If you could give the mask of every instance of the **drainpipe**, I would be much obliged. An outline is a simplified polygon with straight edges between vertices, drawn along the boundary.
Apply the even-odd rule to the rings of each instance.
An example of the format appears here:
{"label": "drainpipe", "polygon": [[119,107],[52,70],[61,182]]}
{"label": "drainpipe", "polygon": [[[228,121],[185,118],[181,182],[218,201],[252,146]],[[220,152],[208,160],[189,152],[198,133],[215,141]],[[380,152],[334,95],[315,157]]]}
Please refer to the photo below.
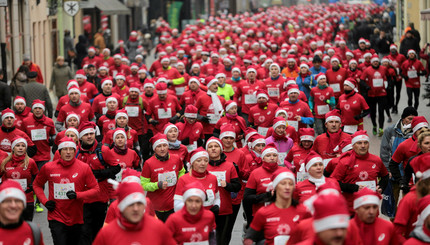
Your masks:
{"label": "drainpipe", "polygon": [[[13,51],[12,49],[13,65],[12,70],[14,71],[18,69],[21,63],[22,53],[21,55],[19,36],[20,38],[19,23],[18,4],[18,0],[12,0],[12,29],[12,37],[13,43],[12,41],[13,47],[12,45]],[[31,55],[29,52],[27,55]]]}
{"label": "drainpipe", "polygon": [[24,3],[24,14],[23,18],[24,20],[23,27],[23,31],[24,49],[24,53],[27,54],[31,54],[31,42],[30,23],[30,6],[29,0],[25,0]]}

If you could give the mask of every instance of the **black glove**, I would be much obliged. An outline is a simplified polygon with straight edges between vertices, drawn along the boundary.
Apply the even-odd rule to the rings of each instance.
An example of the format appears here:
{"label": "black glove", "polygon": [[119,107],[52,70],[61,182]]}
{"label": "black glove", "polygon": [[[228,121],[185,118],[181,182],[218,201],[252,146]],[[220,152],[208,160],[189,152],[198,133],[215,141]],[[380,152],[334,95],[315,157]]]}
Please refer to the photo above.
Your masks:
{"label": "black glove", "polygon": [[181,141],[181,143],[184,145],[189,145],[190,141],[189,137],[186,138]]}
{"label": "black glove", "polygon": [[400,184],[400,188],[403,192],[404,195],[410,191],[410,190],[409,186],[404,184]]}
{"label": "black glove", "polygon": [[51,200],[50,200],[46,202],[44,206],[49,210],[47,211],[52,211],[54,210],[56,205],[55,201]]}
{"label": "black glove", "polygon": [[214,205],[211,209],[210,207],[210,211],[212,211],[216,217],[217,214],[218,216],[219,210],[219,206],[218,205]]}
{"label": "black glove", "polygon": [[77,195],[75,191],[71,190],[69,190],[66,194],[66,196],[70,199],[76,199],[77,197]]}
{"label": "black glove", "polygon": [[361,117],[359,116],[361,115],[356,115],[355,114],[354,119],[358,121]]}
{"label": "black glove", "polygon": [[170,120],[170,123],[175,124],[178,119],[178,116],[177,115],[173,116]]}
{"label": "black glove", "polygon": [[209,123],[209,118],[206,116],[202,116],[201,121],[201,122],[208,123]]}
{"label": "black glove", "polygon": [[33,189],[32,185],[30,185],[27,187],[27,191],[26,189],[25,193],[29,193],[33,191]]}
{"label": "black glove", "polygon": [[406,76],[402,76],[406,82],[409,78],[409,77],[405,75]]}
{"label": "black glove", "polygon": [[150,123],[151,124],[154,126],[158,125],[160,123],[156,120],[152,119]]}

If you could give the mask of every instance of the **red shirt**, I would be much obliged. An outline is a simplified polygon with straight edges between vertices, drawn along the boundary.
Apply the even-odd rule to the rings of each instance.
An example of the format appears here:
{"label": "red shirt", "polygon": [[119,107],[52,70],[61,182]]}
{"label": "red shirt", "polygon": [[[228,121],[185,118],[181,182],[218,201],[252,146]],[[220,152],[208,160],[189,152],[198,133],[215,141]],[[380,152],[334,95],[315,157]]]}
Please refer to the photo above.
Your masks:
{"label": "red shirt", "polygon": [[[0,172],[1,177],[3,182],[8,179],[13,179],[19,182],[23,188],[24,193],[32,183],[32,178],[36,176],[39,171],[37,166],[34,160],[30,157],[28,165],[24,170],[24,166],[20,162],[16,167],[12,161],[12,160],[6,163],[4,167],[5,167],[5,171]],[[26,197],[27,203],[34,203],[34,198],[33,191],[25,193]],[[3,158],[0,160],[2,161],[5,159]]]}
{"label": "red shirt", "polygon": [[13,140],[18,136],[23,138],[26,139],[28,147],[34,146],[35,145],[27,135],[27,134],[22,131],[18,129],[14,129],[13,131],[7,133],[2,130],[0,130],[0,140],[1,138],[0,146],[0,150],[4,151],[5,152],[10,153],[12,152],[11,145]]}
{"label": "red shirt", "polygon": [[[316,189],[317,189],[315,184],[311,182],[308,179],[297,183],[295,190],[294,196],[298,199],[300,203],[302,203],[311,197],[316,194]],[[331,182],[336,185],[338,186],[339,185],[337,181],[331,178],[325,178],[325,182]]]}
{"label": "red shirt", "polygon": [[92,99],[93,98],[99,93],[98,90],[94,84],[86,81],[85,81],[81,84],[79,84],[79,89],[82,95],[85,95],[88,99]]}
{"label": "red shirt", "polygon": [[352,92],[355,94],[351,95],[348,95],[344,94],[339,97],[339,102],[338,106],[341,111],[341,118],[342,124],[343,126],[348,125],[359,125],[363,123],[363,119],[361,117],[359,120],[355,120],[354,117],[355,115],[359,115],[364,111],[369,109],[369,107],[362,95],[358,94],[360,93]]}
{"label": "red shirt", "polygon": [[107,57],[109,58],[101,57],[100,56],[101,60],[101,66],[104,66],[108,68],[113,65],[114,65],[114,61],[113,57]]}
{"label": "red shirt", "polygon": [[[110,131],[108,130],[114,130],[116,127],[116,123],[115,118],[109,118],[105,115],[104,115],[99,118],[98,123],[97,125],[102,128],[102,135],[106,136],[105,135]],[[57,136],[58,138],[58,135]]]}
{"label": "red shirt", "polygon": [[95,66],[97,68],[99,68],[101,65],[102,61],[100,57],[96,56],[90,57],[89,56],[85,57],[82,61],[82,68],[84,65],[88,65],[91,64]]}
{"label": "red shirt", "polygon": [[198,98],[205,95],[206,93],[200,89],[197,91],[193,91],[189,90],[184,92],[180,99],[180,105],[183,106],[191,105],[195,105]]}
{"label": "red shirt", "polygon": [[[122,155],[115,152],[114,148],[113,148],[106,152],[107,153],[103,156],[110,159],[112,158],[116,164],[120,165],[121,167],[121,174],[123,169],[130,168],[135,169],[140,166],[139,165],[140,159],[136,152],[134,150],[128,149],[126,154]],[[122,175],[118,173],[117,178],[119,180],[121,180]]]}
{"label": "red shirt", "polygon": [[[360,236],[364,244],[383,245],[401,244],[398,239],[399,235],[395,233],[394,226],[391,222],[378,217],[376,217],[375,223],[369,224],[365,224],[356,216],[349,221],[350,226],[356,226],[359,231]],[[373,232],[374,236],[368,235]],[[373,236],[373,241],[372,239]]]}
{"label": "red shirt", "polygon": [[106,114],[107,110],[106,99],[109,97],[114,97],[117,99],[119,108],[121,108],[122,104],[121,103],[121,99],[119,95],[115,93],[110,94],[112,95],[107,96],[102,93],[101,93],[94,98],[92,105],[92,109],[94,113],[103,114],[103,115]]}
{"label": "red shirt", "polygon": [[[199,114],[203,116],[207,116],[210,120],[209,119],[209,123],[202,122],[203,128],[203,133],[206,134],[212,134],[215,127],[219,119],[220,118],[216,118],[216,116],[213,103],[212,104],[212,99],[209,95],[205,95],[198,98],[195,105],[199,111]],[[225,102],[226,102],[224,98],[218,95],[218,97],[221,103],[223,108],[224,108]]]}
{"label": "red shirt", "polygon": [[[312,149],[318,153],[323,159],[328,159],[336,157],[337,154],[340,154],[341,149],[337,150],[339,151],[334,151],[334,149],[327,149],[329,148],[329,144],[330,138],[328,137],[328,133],[324,133],[322,134],[317,136],[314,141]],[[348,134],[341,131],[341,135],[339,139],[338,144],[344,139],[352,137]]]}
{"label": "red shirt", "polygon": [[44,123],[36,121],[34,115],[31,117],[27,117],[23,122],[22,127],[25,131],[25,132],[37,147],[37,153],[33,157],[34,161],[38,162],[39,161],[48,161],[51,159],[50,152],[49,138],[57,133],[56,132],[53,120],[45,116]]}
{"label": "red shirt", "polygon": [[236,135],[236,144],[238,148],[241,148],[242,146],[242,141],[241,143],[242,138],[237,136],[244,134],[242,133],[244,133],[242,129],[239,125],[239,122],[246,127],[246,123],[243,117],[242,117],[238,115],[235,118],[235,119],[230,118],[226,116],[221,117],[218,121],[215,126],[215,129],[220,129],[223,125],[230,124],[234,126]]}
{"label": "red shirt", "polygon": [[169,153],[175,155],[177,155],[180,159],[183,162],[188,160],[188,151],[186,146],[181,144],[179,149],[170,149],[169,147]]}
{"label": "red shirt", "polygon": [[274,244],[275,240],[281,241],[282,237],[285,244],[287,242],[290,235],[299,222],[301,220],[310,216],[306,209],[303,205],[299,205],[295,207],[291,205],[289,208],[283,209],[279,208],[273,203],[268,206],[263,207],[257,211],[252,222],[250,226],[254,230],[263,232],[266,240],[265,243],[269,245]]}
{"label": "red shirt", "polygon": [[223,70],[224,70],[224,66],[222,64],[218,63],[216,64],[210,63],[201,67],[201,73],[206,75],[207,76],[214,76]]}
{"label": "red shirt", "polygon": [[144,121],[146,121],[146,119],[144,119],[144,113],[145,105],[143,98],[139,97],[137,98],[139,99],[132,99],[129,97],[125,97],[123,104],[122,102],[123,108],[127,109],[128,119],[128,125],[137,132],[138,135],[142,135],[144,132],[144,125],[145,127]]}
{"label": "red shirt", "polygon": [[[70,99],[68,95],[63,95],[59,100],[56,109],[56,111],[60,111],[61,108],[65,105],[69,104],[70,100]],[[82,101],[84,103],[90,103],[88,97],[85,95],[81,94],[80,97],[80,101]]]}
{"label": "red shirt", "polygon": [[[287,113],[287,121],[288,125],[293,126],[295,120],[296,122],[295,116],[308,117],[313,117],[313,115],[307,103],[300,100],[297,100],[294,104],[289,101],[285,101],[280,104],[280,108],[281,106]],[[306,124],[299,122],[298,123],[298,128],[295,128],[297,132],[299,128],[306,128],[307,126]]]}
{"label": "red shirt", "polygon": [[[100,191],[99,187],[90,167],[86,164],[76,158],[71,165],[66,167],[61,164],[59,160],[47,163],[42,167],[33,184],[34,191],[42,204],[44,204],[49,200],[54,200],[56,205],[54,211],[48,211],[48,220],[56,220],[68,226],[79,224],[83,224],[83,201],[92,201]],[[68,199],[63,189],[69,190],[73,188],[77,195],[77,199]],[[49,199],[45,196],[43,188],[48,181],[49,191]]]}
{"label": "red shirt", "polygon": [[[0,228],[0,243],[5,245],[10,244],[24,244],[33,245],[35,244],[33,232],[31,228],[27,222],[23,222],[20,226],[12,229]],[[41,237],[40,238],[40,245],[44,245],[42,232],[40,232]]]}
{"label": "red shirt", "polygon": [[401,237],[398,239],[402,242],[409,238],[409,235],[415,227],[415,224],[417,220],[418,212],[418,198],[415,187],[413,187],[410,192],[405,195],[400,201],[396,211],[396,215],[394,220],[394,224],[397,235],[399,233]]}
{"label": "red shirt", "polygon": [[[136,142],[138,142],[138,138],[137,133],[134,129],[128,128],[130,129],[126,132],[127,136],[127,143],[126,141],[127,146],[129,149],[133,149]],[[113,139],[114,130],[109,130],[103,138],[103,144],[113,145],[111,144],[114,142]]]}
{"label": "red shirt", "polygon": [[264,80],[264,84],[266,85],[267,91],[271,102],[276,103],[277,103],[280,101],[281,97],[281,95],[284,91],[284,84],[286,81],[286,79],[281,75],[280,75],[276,78],[274,78],[270,77]]}
{"label": "red shirt", "polygon": [[159,132],[163,132],[164,125],[169,122],[171,118],[175,116],[175,114],[181,110],[178,99],[174,96],[168,95],[164,101],[160,100],[158,96],[154,96],[149,103],[148,110],[146,111],[146,115],[150,115],[153,119],[158,121],[160,123],[154,127],[154,135]]}
{"label": "red shirt", "polygon": [[341,67],[339,70],[335,71],[332,69],[327,70],[326,74],[327,78],[327,81],[329,85],[333,90],[335,98],[339,98],[340,95],[343,94],[344,90],[343,88],[345,79],[349,76],[346,69]]}
{"label": "red shirt", "polygon": [[188,173],[180,177],[177,183],[175,191],[174,199],[178,199],[182,200],[182,196],[184,189],[186,185],[197,181],[201,183],[205,191],[208,200],[204,200],[203,206],[208,210],[214,206],[214,203],[215,199],[219,198],[219,191],[217,179],[215,175],[209,173],[203,178],[197,178],[191,175],[191,173]]}
{"label": "red shirt", "polygon": [[230,162],[234,163],[238,166],[239,170],[238,176],[239,176],[242,187],[240,191],[238,193],[237,197],[232,200],[232,204],[235,205],[240,205],[242,201],[244,192],[244,188],[246,184],[246,181],[249,177],[249,170],[248,163],[246,159],[246,155],[242,151],[237,148],[233,148],[233,150],[229,152],[224,151],[224,154],[227,156],[226,160]]}
{"label": "red shirt", "polygon": [[26,107],[22,113],[17,113],[15,110],[15,125],[17,128],[22,130],[21,125],[22,127],[22,123],[25,118],[30,117],[34,114],[31,113],[31,109],[30,107]]}
{"label": "red shirt", "polygon": [[311,97],[313,97],[313,111],[315,114],[315,118],[323,119],[325,118],[325,114],[329,112],[331,110],[330,106],[326,101],[331,99],[329,98],[334,97],[334,92],[332,87],[327,87],[323,89],[321,89],[317,86],[313,88],[312,87],[310,94]]}
{"label": "red shirt", "polygon": [[305,149],[297,143],[295,143],[288,153],[285,159],[286,160],[291,163],[294,162],[295,172],[298,172],[302,163],[305,164],[305,158],[306,158],[308,153],[311,151],[312,147],[308,149]]}
{"label": "red shirt", "polygon": [[[256,190],[257,195],[265,193],[269,191],[271,191],[271,177],[273,173],[269,172],[265,169],[263,167],[259,167],[250,173],[246,187],[247,188]],[[253,207],[253,215],[262,207],[265,205],[261,203],[259,204],[254,204]]]}
{"label": "red shirt", "polygon": [[194,144],[198,139],[204,139],[203,128],[202,124],[201,123],[196,121],[196,122],[191,125],[187,123],[178,122],[176,125],[178,129],[179,136],[178,137],[179,140],[184,140],[185,138],[189,138],[190,145]]}
{"label": "red shirt", "polygon": [[118,101],[119,104],[122,104],[123,99],[128,95],[129,95],[129,87],[125,85],[121,88],[118,86],[113,87],[112,89],[112,93],[114,94],[118,94],[120,97],[120,99]]}
{"label": "red shirt", "polygon": [[262,82],[258,80],[255,80],[252,84],[247,81],[243,80],[245,81],[241,81],[236,92],[236,90],[234,95],[236,99],[235,98],[236,102],[239,98],[241,99],[242,107],[242,113],[249,114],[250,110],[251,107],[257,104],[257,99],[255,94],[254,94],[258,89],[262,89],[266,90],[266,85]]}
{"label": "red shirt", "polygon": [[417,143],[415,135],[411,136],[413,137],[407,139],[399,144],[394,153],[391,159],[397,163],[403,163],[403,167],[405,167],[411,157],[416,155],[420,152],[422,151],[420,149],[417,145]]}
{"label": "red shirt", "polygon": [[419,88],[420,86],[420,77],[418,73],[419,73],[426,70],[425,69],[421,62],[417,59],[411,60],[409,59],[404,62],[401,66],[402,75],[407,76],[408,80],[405,81],[406,85],[406,87],[411,88]]}
{"label": "red shirt", "polygon": [[89,121],[94,118],[94,112],[93,112],[90,104],[82,102],[80,105],[75,107],[69,104],[68,104],[64,106],[60,109],[59,114],[57,118],[57,122],[65,122],[66,119],[69,114],[74,113],[80,116],[80,123],[84,122]]}
{"label": "red shirt", "polygon": [[131,73],[130,67],[126,65],[122,64],[121,64],[118,66],[116,66],[115,64],[109,67],[109,75],[113,77],[115,77],[118,73],[122,73],[126,76],[130,75]]}
{"label": "red shirt", "polygon": [[[250,108],[250,111],[248,115],[248,119],[249,123],[253,123],[255,127],[258,127],[258,131],[259,131],[261,135],[265,135],[267,132],[268,128],[272,126],[273,119],[275,118],[275,113],[278,107],[276,104],[272,103],[268,103],[267,108],[268,109],[261,109],[258,104]],[[261,127],[262,129],[259,128]]]}
{"label": "red shirt", "polygon": [[368,92],[368,96],[371,97],[375,97],[386,96],[387,94],[384,85],[384,81],[387,81],[387,71],[386,67],[380,65],[378,69],[375,69],[372,65],[364,70],[360,78],[361,80],[365,80],[366,84],[371,88]]}

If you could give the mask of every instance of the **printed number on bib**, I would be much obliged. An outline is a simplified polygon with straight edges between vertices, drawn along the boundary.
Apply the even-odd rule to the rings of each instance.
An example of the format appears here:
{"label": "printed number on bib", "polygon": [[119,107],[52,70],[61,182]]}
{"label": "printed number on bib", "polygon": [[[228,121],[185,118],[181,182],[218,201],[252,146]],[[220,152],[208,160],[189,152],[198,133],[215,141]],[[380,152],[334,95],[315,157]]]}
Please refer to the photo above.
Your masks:
{"label": "printed number on bib", "polygon": [[221,186],[221,180],[226,181],[226,171],[210,171],[208,172],[216,176],[217,178],[218,186]]}
{"label": "printed number on bib", "polygon": [[33,129],[35,130],[31,130],[31,137],[32,141],[46,140],[47,138],[47,136],[46,129]]}
{"label": "printed number on bib", "polygon": [[290,237],[289,235],[278,235],[280,236],[276,236],[274,239],[274,245],[285,245],[288,241]]}
{"label": "printed number on bib", "polygon": [[378,87],[382,87],[384,86],[383,81],[383,79],[374,79],[372,80],[373,84],[373,87],[377,88]]}
{"label": "printed number on bib", "polygon": [[350,134],[354,134],[358,129],[358,126],[356,125],[344,125],[344,127],[343,131]]}
{"label": "printed number on bib", "polygon": [[27,179],[11,179],[17,182],[21,185],[21,187],[23,190],[24,191],[28,190],[27,189]]}
{"label": "printed number on bib", "polygon": [[317,107],[318,115],[324,115],[330,111],[329,105],[325,104],[327,105],[318,105]]}
{"label": "printed number on bib", "polygon": [[205,207],[212,206],[214,203],[215,199],[215,195],[212,189],[207,189],[206,191],[207,199],[208,200],[204,201],[204,205]]}
{"label": "printed number on bib", "polygon": [[278,155],[280,162],[280,163],[283,167],[284,164],[284,161],[287,155],[287,152],[283,153],[280,153],[279,151]]}
{"label": "printed number on bib", "polygon": [[287,120],[288,125],[294,127],[297,132],[298,130],[298,121],[293,121]]}
{"label": "printed number on bib", "polygon": [[167,186],[170,187],[176,185],[177,180],[177,176],[175,171],[169,171],[171,172],[167,172],[158,174],[158,181],[165,181],[167,182]]}
{"label": "printed number on bib", "polygon": [[257,99],[256,95],[252,94],[245,94],[245,104],[255,104],[257,103]]}
{"label": "printed number on bib", "polygon": [[139,107],[135,106],[126,106],[125,108],[129,117],[138,117],[139,113]]}
{"label": "printed number on bib", "polygon": [[266,136],[269,129],[270,128],[264,127],[258,127],[258,133],[263,136]]}
{"label": "printed number on bib", "polygon": [[209,119],[209,123],[212,124],[216,124],[219,120],[220,119],[220,115],[212,114],[207,114],[207,116]]}
{"label": "printed number on bib", "polygon": [[207,241],[203,241],[199,242],[184,242],[183,245],[209,245],[209,242]]}
{"label": "printed number on bib", "polygon": [[409,78],[417,78],[418,77],[417,72],[416,70],[410,70],[412,71],[408,71],[407,74]]}
{"label": "printed number on bib", "polygon": [[186,146],[188,151],[189,152],[190,152],[198,148],[197,145],[197,141],[193,142],[195,143]]}
{"label": "printed number on bib", "polygon": [[158,118],[161,119],[170,119],[172,117],[172,113],[171,108],[167,108],[167,111],[164,110],[164,108],[160,108],[162,109],[158,109]]}
{"label": "printed number on bib", "polygon": [[185,87],[175,87],[176,95],[180,95],[184,94],[185,90]]}
{"label": "printed number on bib", "polygon": [[355,183],[357,184],[355,185],[363,186],[368,188],[374,191],[376,191],[376,181],[360,181]]}
{"label": "printed number on bib", "polygon": [[330,86],[336,94],[336,92],[338,92],[342,91],[340,89],[340,84],[330,84]]}
{"label": "printed number on bib", "polygon": [[268,88],[268,91],[269,97],[279,97],[279,88]]}
{"label": "printed number on bib", "polygon": [[75,191],[75,187],[74,183],[59,184],[55,183],[53,184],[54,188],[54,199],[59,199],[64,200],[69,199],[66,194],[67,192],[71,190]]}

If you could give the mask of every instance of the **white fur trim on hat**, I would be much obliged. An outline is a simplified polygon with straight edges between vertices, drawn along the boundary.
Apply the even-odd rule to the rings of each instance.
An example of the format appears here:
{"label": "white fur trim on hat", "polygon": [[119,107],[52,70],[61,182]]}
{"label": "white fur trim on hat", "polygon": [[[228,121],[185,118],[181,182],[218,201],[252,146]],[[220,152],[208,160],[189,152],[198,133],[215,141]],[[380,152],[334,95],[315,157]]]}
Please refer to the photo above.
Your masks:
{"label": "white fur trim on hat", "polygon": [[113,101],[118,104],[118,102],[116,98],[114,97],[108,97],[105,102],[107,106],[108,103]]}
{"label": "white fur trim on hat", "polygon": [[418,123],[413,129],[413,133],[414,133],[420,129],[424,127],[428,128],[429,126],[430,125],[426,122],[420,122],[422,123]]}
{"label": "white fur trim on hat", "polygon": [[263,93],[259,93],[256,95],[257,99],[261,97],[266,98],[268,100],[269,100],[269,96],[268,98],[267,94]]}
{"label": "white fur trim on hat", "polygon": [[115,79],[120,79],[125,81],[126,79],[127,78],[123,75],[117,75],[116,74]]}
{"label": "white fur trim on hat", "polygon": [[300,94],[300,90],[296,88],[293,88],[288,90],[288,95],[291,93],[295,93],[293,92]]}
{"label": "white fur trim on hat", "polygon": [[2,203],[5,199],[10,198],[16,198],[24,202],[24,207],[26,207],[26,196],[23,190],[17,188],[11,187],[5,189],[0,192],[0,203]]}
{"label": "white fur trim on hat", "polygon": [[195,119],[197,118],[197,113],[184,113],[184,115],[186,118],[190,118]]}
{"label": "white fur trim on hat", "polygon": [[280,113],[285,113],[283,114],[287,115],[287,112],[285,110],[281,109],[279,110],[277,110],[275,114],[275,117],[278,117]]}
{"label": "white fur trim on hat", "polygon": [[222,151],[223,151],[223,147],[220,141],[216,139],[211,139],[207,141],[206,146],[206,151],[207,149],[209,145],[209,144],[214,142],[218,144],[220,146],[221,150]]}
{"label": "white fur trim on hat", "polygon": [[72,114],[67,115],[66,120],[66,122],[71,118],[73,117],[77,119],[79,125],[80,121],[80,119],[78,115],[74,113],[70,113]]}
{"label": "white fur trim on hat", "polygon": [[158,94],[162,95],[167,94],[167,89],[165,90],[157,90],[157,94]]}
{"label": "white fur trim on hat", "polygon": [[74,92],[79,93],[77,94],[81,95],[81,91],[77,88],[72,88],[68,90],[68,95],[69,95]]}
{"label": "white fur trim on hat", "polygon": [[129,90],[129,92],[135,92],[140,93],[140,89],[135,87],[130,87]]}
{"label": "white fur trim on hat", "polygon": [[98,71],[105,70],[105,71],[109,71],[108,67],[104,66],[100,66],[102,67],[99,67]]}
{"label": "white fur trim on hat", "polygon": [[232,72],[237,71],[237,72],[241,73],[241,72],[240,68],[236,67],[235,66],[232,70]]}
{"label": "white fur trim on hat", "polygon": [[58,146],[58,150],[60,150],[64,148],[74,148],[76,150],[77,148],[76,143],[71,141],[67,141],[60,143]]}
{"label": "white fur trim on hat", "polygon": [[24,144],[27,149],[27,141],[23,138],[19,138],[17,139],[12,142],[11,148],[13,151],[13,149],[16,145],[20,143],[24,143]]}
{"label": "white fur trim on hat", "polygon": [[246,72],[246,74],[247,76],[249,72],[252,72],[257,73],[256,69],[252,68],[248,68]]}
{"label": "white fur trim on hat", "polygon": [[286,126],[287,125],[286,121],[282,121],[284,120],[280,121],[279,121],[274,124],[273,124],[272,128],[275,129],[279,126],[283,125]]}
{"label": "white fur trim on hat", "polygon": [[127,138],[125,131],[120,130],[116,130],[113,135],[113,140],[117,139],[116,138],[116,135],[117,137],[120,133],[121,134],[125,137],[124,138],[128,139]]}
{"label": "white fur trim on hat", "polygon": [[364,58],[368,56],[372,56],[372,54],[368,52],[363,55]]}
{"label": "white fur trim on hat", "polygon": [[[113,84],[113,82],[111,80],[107,79],[103,81],[101,85],[102,89],[106,84],[109,84],[109,82],[112,86]],[[118,78],[118,77],[119,76],[115,77]]]}
{"label": "white fur trim on hat", "polygon": [[144,194],[139,192],[134,192],[136,193],[132,193],[125,197],[122,201],[118,203],[118,209],[122,212],[124,211],[126,207],[135,203],[139,203],[138,202],[145,204],[143,205],[146,205],[146,198]]}
{"label": "white fur trim on hat", "polygon": [[168,61],[166,62],[170,62],[170,59],[166,57],[161,59],[161,63]]}
{"label": "white fur trim on hat", "polygon": [[139,183],[141,183],[141,179],[140,178],[136,176],[131,175],[129,176],[128,176],[122,179],[121,181],[122,183],[126,182],[128,183],[133,182],[141,184]]}
{"label": "white fur trim on hat", "polygon": [[356,209],[364,205],[371,204],[379,205],[380,200],[379,197],[378,197],[374,195],[364,195],[366,196],[362,196],[354,200],[353,204],[353,208]]}
{"label": "white fur trim on hat", "polygon": [[231,102],[230,104],[226,106],[226,111],[230,110],[233,106],[237,106],[237,103],[235,102]]}
{"label": "white fur trim on hat", "polygon": [[355,59],[351,59],[349,63],[349,65],[354,64],[358,64],[356,60]]}
{"label": "white fur trim on hat", "polygon": [[337,116],[330,116],[326,118],[325,123],[328,123],[330,121],[336,121],[341,122],[341,118]]}
{"label": "white fur trim on hat", "polygon": [[168,144],[168,141],[166,139],[162,138],[154,142],[153,146],[152,147],[154,151],[158,145],[164,144]]}
{"label": "white fur trim on hat", "polygon": [[335,57],[330,59],[332,60],[329,62],[333,63],[331,62],[336,61],[339,63],[339,59]]}
{"label": "white fur trim on hat", "polygon": [[3,122],[5,119],[5,118],[10,117],[14,118],[15,120],[15,115],[13,113],[10,112],[2,114],[1,118]]}
{"label": "white fur trim on hat", "polygon": [[144,89],[148,88],[149,87],[150,87],[155,89],[155,85],[152,83],[149,82],[144,84]]}
{"label": "white fur trim on hat", "polygon": [[184,192],[184,193],[182,197],[184,202],[189,198],[193,196],[195,197],[199,197],[203,200],[201,201],[205,201],[206,197],[206,195],[204,191],[200,189],[196,188],[191,188]]}
{"label": "white fur trim on hat", "polygon": [[190,158],[190,162],[191,164],[196,160],[201,157],[207,157],[205,158],[209,159],[209,156],[208,152],[204,151],[200,151],[202,152],[199,152],[195,154]]}
{"label": "white fur trim on hat", "polygon": [[89,128],[85,129],[79,133],[79,138],[81,138],[85,135],[89,133],[95,133],[96,130],[93,128]]}
{"label": "white fur trim on hat", "polygon": [[198,84],[199,85],[200,85],[200,81],[196,78],[191,78],[188,83],[189,87],[192,81],[193,82],[194,82]]}
{"label": "white fur trim on hat", "polygon": [[216,78],[212,79],[212,80],[208,82],[207,86],[208,88],[215,83],[219,81],[217,80],[219,79]]}
{"label": "white fur trim on hat", "polygon": [[270,153],[274,153],[278,155],[279,154],[278,150],[272,147],[266,149],[262,152],[261,157],[262,158],[264,158],[264,156]]}
{"label": "white fur trim on hat", "polygon": [[323,160],[321,157],[315,157],[313,158],[306,163],[305,168],[306,166],[306,171],[309,171],[310,167],[311,167],[316,163],[321,162],[322,164]]}
{"label": "white fur trim on hat", "polygon": [[221,77],[226,78],[226,75],[223,73],[220,73],[216,74],[215,78],[217,79]]}
{"label": "white fur trim on hat", "polygon": [[82,78],[82,79],[86,79],[88,78],[84,75],[80,74],[76,74],[75,77],[75,79]]}
{"label": "white fur trim on hat", "polygon": [[316,233],[318,233],[327,230],[338,228],[347,228],[349,224],[349,215],[345,214],[340,214],[336,215],[332,215],[318,220],[314,220],[313,222],[313,226]]}
{"label": "white fur trim on hat", "polygon": [[128,121],[129,117],[128,119],[128,114],[123,112],[117,112],[115,116],[115,121],[120,117],[125,117]]}
{"label": "white fur trim on hat", "polygon": [[408,50],[407,54],[408,56],[411,52],[412,53],[416,55],[416,51],[414,50]]}
{"label": "white fur trim on hat", "polygon": [[225,137],[233,137],[235,140],[236,136],[236,133],[233,131],[227,131],[222,133],[221,133],[219,137],[219,139],[223,139]]}
{"label": "white fur trim on hat", "polygon": [[326,80],[326,75],[321,75],[319,76],[318,76],[317,81],[318,83],[320,79],[325,78]]}
{"label": "white fur trim on hat", "polygon": [[254,140],[251,144],[251,148],[253,148],[258,144],[262,144],[260,143],[266,144],[266,143],[265,139],[261,138]]}
{"label": "white fur trim on hat", "polygon": [[278,174],[272,182],[274,190],[275,188],[276,190],[276,187],[282,180],[287,179],[291,179],[295,184],[295,177],[293,173],[291,172],[283,172],[279,174]]}
{"label": "white fur trim on hat", "polygon": [[357,135],[359,136],[354,136],[356,137],[352,138],[351,143],[353,145],[359,141],[365,141],[369,142],[369,137],[366,135]]}
{"label": "white fur trim on hat", "polygon": [[26,101],[24,99],[20,98],[16,99],[14,101],[14,107],[17,103],[21,103],[20,102],[24,104],[25,105],[26,105]]}
{"label": "white fur trim on hat", "polygon": [[166,133],[168,133],[170,129],[175,128],[178,130],[177,126],[172,124],[172,125],[167,126],[163,133],[166,135],[168,134]]}
{"label": "white fur trim on hat", "polygon": [[308,65],[303,63],[303,64],[300,65],[300,68],[304,67],[308,69],[309,69],[309,66]]}
{"label": "white fur trim on hat", "polygon": [[65,132],[66,135],[68,133],[66,132],[71,132],[75,133],[75,134],[78,138],[79,134],[79,133],[77,129],[73,128],[68,128]]}
{"label": "white fur trim on hat", "polygon": [[193,68],[197,68],[195,67],[200,68],[200,65],[196,63],[195,63],[190,67]]}
{"label": "white fur trim on hat", "polygon": [[43,111],[45,111],[45,106],[44,105],[40,103],[35,103],[37,104],[33,104],[32,109],[33,110],[36,108],[42,108]]}
{"label": "white fur trim on hat", "polygon": [[288,57],[287,62],[292,62],[296,63],[296,59],[294,58],[289,58]]}
{"label": "white fur trim on hat", "polygon": [[347,80],[345,80],[344,83],[344,85],[347,85],[353,89],[355,89],[355,85],[351,82]]}
{"label": "white fur trim on hat", "polygon": [[304,135],[300,136],[300,141],[312,141],[312,143],[315,139],[315,137],[308,135]]}
{"label": "white fur trim on hat", "polygon": [[374,61],[378,61],[379,62],[380,61],[378,57],[375,57],[371,59],[372,64]]}

